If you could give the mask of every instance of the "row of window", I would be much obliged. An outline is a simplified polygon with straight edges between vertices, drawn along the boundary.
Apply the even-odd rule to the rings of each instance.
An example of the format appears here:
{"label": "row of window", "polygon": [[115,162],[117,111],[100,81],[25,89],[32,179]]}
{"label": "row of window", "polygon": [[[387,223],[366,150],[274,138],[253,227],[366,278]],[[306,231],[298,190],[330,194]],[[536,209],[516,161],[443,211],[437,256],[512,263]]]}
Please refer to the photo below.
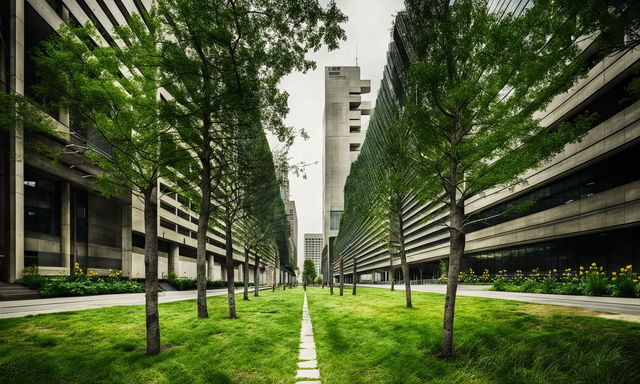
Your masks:
{"label": "row of window", "polygon": [[466,271],[471,267],[477,274],[487,269],[492,273],[506,269],[510,274],[518,270],[528,273],[537,268],[542,274],[554,269],[561,271],[567,268],[575,270],[582,266],[588,266],[595,262],[598,266],[602,266],[609,271],[615,271],[619,268],[628,265],[640,265],[640,227],[629,228],[550,241],[469,254],[463,257],[461,270]]}
{"label": "row of window", "polygon": [[640,169],[637,165],[637,160],[640,156],[640,143],[637,143],[619,153],[599,162],[541,187],[532,190],[521,196],[483,211],[472,217],[476,219],[487,219],[473,224],[469,226],[468,232],[472,232],[555,207],[592,196],[596,194],[640,179]]}

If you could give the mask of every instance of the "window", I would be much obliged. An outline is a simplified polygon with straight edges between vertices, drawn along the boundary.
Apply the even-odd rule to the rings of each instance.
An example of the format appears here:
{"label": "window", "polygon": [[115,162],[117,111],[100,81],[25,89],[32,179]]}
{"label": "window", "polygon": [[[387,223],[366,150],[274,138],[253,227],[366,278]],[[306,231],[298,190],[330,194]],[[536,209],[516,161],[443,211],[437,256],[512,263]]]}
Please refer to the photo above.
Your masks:
{"label": "window", "polygon": [[[469,225],[468,233],[539,212],[586,198],[613,188],[621,186],[640,179],[640,168],[635,165],[640,154],[640,142],[616,154],[571,174],[534,189],[520,196],[487,209],[474,215],[474,219],[483,218],[488,219]],[[532,201],[532,205],[526,209],[509,211],[510,207],[515,207],[527,201]]]}
{"label": "window", "polygon": [[350,143],[350,152],[356,152],[360,151],[360,144],[358,143]]}
{"label": "window", "polygon": [[174,214],[176,213],[176,208],[172,206],[171,205],[161,201],[161,208],[165,210]]}
{"label": "window", "polygon": [[24,210],[25,229],[29,231],[58,236],[60,232],[61,195],[58,183],[39,174],[28,168],[25,170],[24,185],[24,191],[25,195]]}
{"label": "window", "polygon": [[342,211],[330,211],[330,230],[339,230],[340,221],[342,213]]}
{"label": "window", "polygon": [[173,223],[169,221],[162,218],[160,220],[160,226],[164,228],[171,229],[169,230],[175,231],[176,229],[176,225]]}

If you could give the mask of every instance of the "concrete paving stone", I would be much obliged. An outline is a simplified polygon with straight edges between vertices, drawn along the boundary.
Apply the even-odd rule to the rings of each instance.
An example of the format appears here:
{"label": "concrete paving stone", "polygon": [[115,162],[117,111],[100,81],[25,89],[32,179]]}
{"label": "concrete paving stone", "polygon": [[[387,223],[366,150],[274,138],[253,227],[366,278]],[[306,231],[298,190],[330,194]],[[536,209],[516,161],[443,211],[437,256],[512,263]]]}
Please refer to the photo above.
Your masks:
{"label": "concrete paving stone", "polygon": [[300,349],[299,354],[299,360],[315,360],[316,358],[316,353],[315,349]]}
{"label": "concrete paving stone", "polygon": [[303,381],[297,381],[296,384],[321,384],[323,383],[319,380],[307,380]]}
{"label": "concrete paving stone", "polygon": [[313,343],[314,341],[314,340],[313,336],[306,335],[301,337],[301,343]]}
{"label": "concrete paving stone", "polygon": [[303,361],[296,363],[298,364],[298,368],[310,369],[314,369],[317,368],[317,360],[309,360],[307,361]]}
{"label": "concrete paving stone", "polygon": [[297,371],[296,378],[302,378],[319,379],[320,377],[320,373],[318,369],[298,369]]}
{"label": "concrete paving stone", "polygon": [[300,348],[303,349],[315,349],[315,343],[313,342],[303,342],[300,344]]}

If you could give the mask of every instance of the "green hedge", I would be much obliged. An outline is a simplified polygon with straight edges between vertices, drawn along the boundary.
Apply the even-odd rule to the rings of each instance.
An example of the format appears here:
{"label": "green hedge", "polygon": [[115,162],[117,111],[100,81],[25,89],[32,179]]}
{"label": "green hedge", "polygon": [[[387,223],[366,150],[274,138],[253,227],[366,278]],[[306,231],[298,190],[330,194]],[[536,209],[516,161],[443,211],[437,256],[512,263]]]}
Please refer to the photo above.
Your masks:
{"label": "green hedge", "polygon": [[46,297],[75,296],[127,293],[138,293],[145,292],[145,288],[143,284],[135,281],[105,278],[95,279],[87,279],[75,281],[71,281],[66,277],[55,278],[47,279],[47,281],[40,290],[40,294]]}
{"label": "green hedge", "polygon": [[[168,277],[168,282],[172,285],[179,290],[193,290],[197,289],[197,280],[193,279],[178,278],[175,273],[171,272]],[[227,287],[227,281],[217,280],[214,281],[207,279],[207,289],[223,288]],[[240,287],[244,286],[244,282],[241,281],[237,281],[233,283],[235,287]],[[248,286],[254,286],[254,283],[250,282]]]}
{"label": "green hedge", "polygon": [[146,291],[144,285],[138,282],[125,279],[120,277],[121,271],[112,270],[110,276],[106,277],[101,277],[91,271],[86,276],[77,264],[76,264],[70,276],[52,277],[46,277],[40,275],[37,267],[28,267],[23,272],[23,276],[15,282],[24,285],[31,289],[38,290],[41,295],[47,297],[78,296],[123,293],[138,293]]}

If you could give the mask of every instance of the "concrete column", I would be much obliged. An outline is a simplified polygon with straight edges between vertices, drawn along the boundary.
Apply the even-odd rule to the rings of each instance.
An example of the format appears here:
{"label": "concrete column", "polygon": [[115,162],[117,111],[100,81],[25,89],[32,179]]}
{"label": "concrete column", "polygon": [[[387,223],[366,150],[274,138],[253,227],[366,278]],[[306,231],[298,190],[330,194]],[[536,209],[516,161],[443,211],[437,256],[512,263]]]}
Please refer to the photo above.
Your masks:
{"label": "concrete column", "polygon": [[133,270],[132,245],[132,206],[126,203],[122,208],[121,220],[122,224],[121,233],[121,255],[123,276],[131,276]]}
{"label": "concrete column", "polygon": [[179,246],[175,244],[171,244],[168,257],[169,258],[168,262],[169,266],[169,272],[173,272],[178,276],[176,277],[181,277],[179,254]]}
{"label": "concrete column", "polygon": [[60,253],[61,261],[60,266],[66,268],[66,274],[70,274],[71,254],[71,187],[69,182],[61,182],[61,203],[60,236]]}
{"label": "concrete column", "polygon": [[[23,134],[19,128],[9,132],[9,168],[8,172],[9,194],[8,253],[9,273],[8,277],[9,283],[20,277],[24,268],[24,155]],[[9,84],[10,92],[17,94],[24,94],[24,0],[10,0],[9,65]]]}

